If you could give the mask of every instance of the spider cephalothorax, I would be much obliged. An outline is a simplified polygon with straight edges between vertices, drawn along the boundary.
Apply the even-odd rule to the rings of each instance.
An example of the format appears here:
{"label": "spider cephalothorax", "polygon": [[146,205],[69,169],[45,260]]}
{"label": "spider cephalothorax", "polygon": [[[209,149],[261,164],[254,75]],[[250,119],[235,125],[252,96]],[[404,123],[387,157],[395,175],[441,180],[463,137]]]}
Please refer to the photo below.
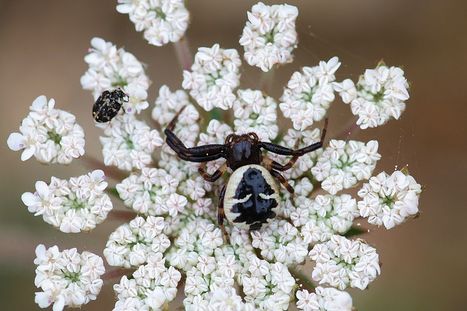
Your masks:
{"label": "spider cephalothorax", "polygon": [[[234,225],[252,230],[260,229],[262,225],[275,217],[279,206],[279,191],[275,180],[277,179],[291,194],[295,190],[280,173],[291,168],[300,156],[318,149],[322,147],[327,127],[327,118],[323,129],[320,141],[305,147],[295,150],[268,142],[262,142],[256,133],[240,134],[231,134],[226,137],[224,144],[211,144],[197,147],[187,148],[184,144],[173,132],[178,116],[184,110],[182,109],[169,124],[165,130],[167,144],[174,150],[181,159],[188,161],[202,163],[198,170],[205,180],[213,182],[220,178],[229,167],[233,172],[226,185],[221,188],[218,211],[218,220],[221,227],[225,218]],[[222,157],[227,161],[211,175],[206,170],[206,162],[216,160]],[[283,165],[269,158],[263,153],[263,149],[276,154],[293,157]]]}

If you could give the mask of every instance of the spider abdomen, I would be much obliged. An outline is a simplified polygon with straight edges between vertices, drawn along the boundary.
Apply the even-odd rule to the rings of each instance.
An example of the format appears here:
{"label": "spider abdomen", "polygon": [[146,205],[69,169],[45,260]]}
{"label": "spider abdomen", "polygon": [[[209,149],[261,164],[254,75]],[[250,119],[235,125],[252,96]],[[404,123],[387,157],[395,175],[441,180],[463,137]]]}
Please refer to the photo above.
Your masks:
{"label": "spider abdomen", "polygon": [[226,187],[224,202],[224,209],[227,220],[235,226],[251,230],[257,230],[261,228],[262,224],[268,222],[276,216],[279,206],[280,199],[277,185],[274,179],[268,170],[259,165],[246,165],[240,167],[234,171],[230,178]]}

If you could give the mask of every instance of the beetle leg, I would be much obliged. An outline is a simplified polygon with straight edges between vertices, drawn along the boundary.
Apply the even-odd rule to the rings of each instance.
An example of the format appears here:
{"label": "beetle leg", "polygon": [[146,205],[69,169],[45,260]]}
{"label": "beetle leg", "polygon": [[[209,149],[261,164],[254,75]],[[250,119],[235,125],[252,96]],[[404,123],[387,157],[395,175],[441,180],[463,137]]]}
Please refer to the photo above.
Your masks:
{"label": "beetle leg", "polygon": [[285,177],[280,174],[279,172],[274,170],[275,169],[271,169],[269,170],[272,176],[278,179],[281,184],[287,189],[289,193],[293,194],[294,193],[294,189],[288,182],[285,178]]}

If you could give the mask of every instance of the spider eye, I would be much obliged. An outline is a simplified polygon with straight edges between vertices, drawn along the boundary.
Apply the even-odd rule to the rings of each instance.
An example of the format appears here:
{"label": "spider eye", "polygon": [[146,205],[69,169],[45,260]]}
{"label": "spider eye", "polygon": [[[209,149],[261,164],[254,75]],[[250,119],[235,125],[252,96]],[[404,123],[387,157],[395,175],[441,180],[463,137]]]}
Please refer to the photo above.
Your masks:
{"label": "spider eye", "polygon": [[234,136],[233,134],[229,134],[226,138],[225,140],[225,144],[230,144],[233,140],[233,136]]}
{"label": "spider eye", "polygon": [[259,141],[259,138],[257,134],[253,132],[252,132],[248,134],[250,138],[254,140],[255,141]]}

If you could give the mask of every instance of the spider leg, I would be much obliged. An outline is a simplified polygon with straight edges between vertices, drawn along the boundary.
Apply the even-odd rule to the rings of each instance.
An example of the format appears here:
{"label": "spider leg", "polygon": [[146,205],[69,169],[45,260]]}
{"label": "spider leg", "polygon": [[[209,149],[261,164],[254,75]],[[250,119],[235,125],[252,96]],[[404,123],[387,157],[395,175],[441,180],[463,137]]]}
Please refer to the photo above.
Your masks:
{"label": "spider leg", "polygon": [[180,114],[185,108],[186,106],[177,113],[173,119],[168,125],[164,132],[166,136],[166,142],[172,150],[174,150],[180,158],[187,161],[196,162],[203,162],[215,160],[220,158],[224,156],[225,152],[225,146],[220,144],[213,144],[189,148],[185,146],[183,142],[177,137],[173,131],[175,127],[177,121]]}
{"label": "spider leg", "polygon": [[277,179],[278,179],[279,182],[287,189],[290,194],[292,194],[294,193],[294,189],[288,182],[285,178],[285,177],[280,174],[279,172],[273,169],[268,170],[270,171],[271,175]]}
{"label": "spider leg", "polygon": [[212,174],[207,173],[206,168],[206,161],[199,166],[198,171],[206,181],[210,182],[214,182],[220,178],[224,173],[226,171],[227,167],[226,163],[225,163],[220,167]]}
{"label": "spider leg", "polygon": [[221,190],[219,197],[219,202],[217,218],[218,216],[218,223],[221,229],[223,234],[223,238],[225,243],[228,243],[229,239],[229,235],[225,228],[224,223],[225,216],[224,207],[224,201],[226,186],[224,185]]}
{"label": "spider leg", "polygon": [[285,147],[275,144],[267,142],[261,142],[260,145],[263,148],[271,152],[281,155],[289,155],[298,157],[302,156],[307,153],[314,151],[322,147],[325,137],[327,130],[328,120],[326,117],[321,137],[319,142],[310,145],[296,150]]}
{"label": "spider leg", "polygon": [[273,169],[279,171],[285,171],[289,169],[295,164],[299,157],[300,156],[293,156],[287,163],[283,165],[273,160],[266,156],[263,156],[262,163],[268,170]]}

